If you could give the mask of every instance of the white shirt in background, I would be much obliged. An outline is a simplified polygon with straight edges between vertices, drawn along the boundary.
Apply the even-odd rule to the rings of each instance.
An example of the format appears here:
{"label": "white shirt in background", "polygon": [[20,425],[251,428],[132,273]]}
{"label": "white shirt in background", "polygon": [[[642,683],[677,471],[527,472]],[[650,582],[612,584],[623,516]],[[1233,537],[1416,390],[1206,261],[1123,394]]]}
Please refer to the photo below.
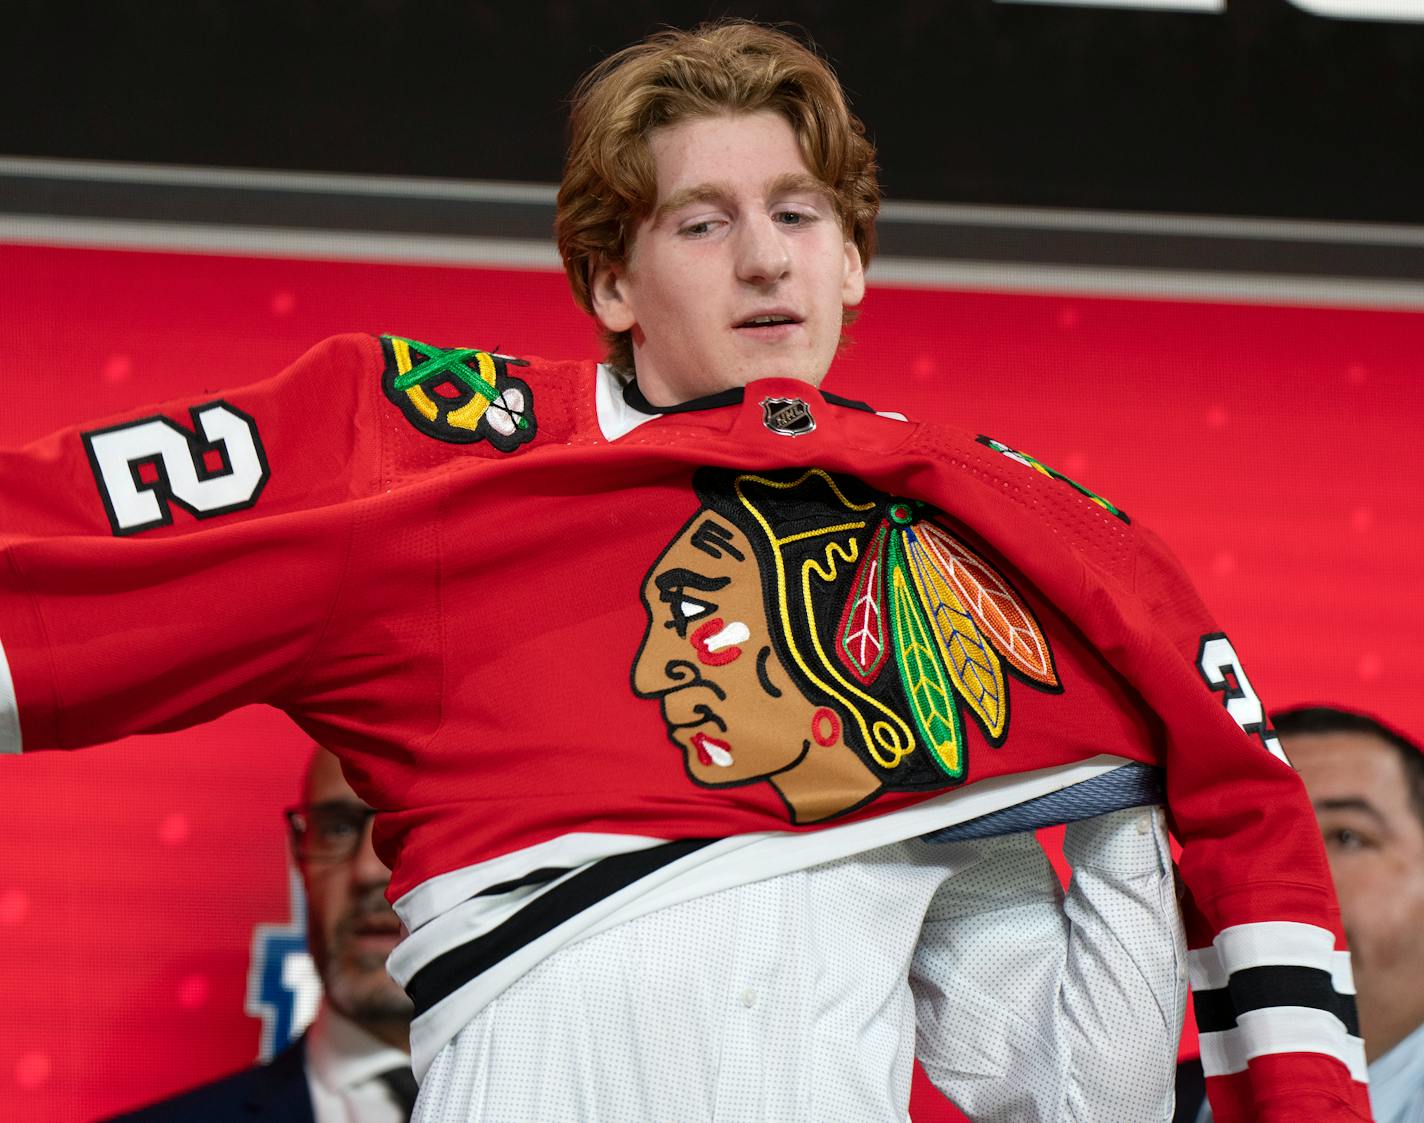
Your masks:
{"label": "white shirt in background", "polygon": [[384,1073],[400,1065],[410,1066],[409,1054],[381,1041],[323,1001],[306,1037],[306,1076],[312,1099],[316,1123],[405,1123],[405,1113],[380,1077]]}

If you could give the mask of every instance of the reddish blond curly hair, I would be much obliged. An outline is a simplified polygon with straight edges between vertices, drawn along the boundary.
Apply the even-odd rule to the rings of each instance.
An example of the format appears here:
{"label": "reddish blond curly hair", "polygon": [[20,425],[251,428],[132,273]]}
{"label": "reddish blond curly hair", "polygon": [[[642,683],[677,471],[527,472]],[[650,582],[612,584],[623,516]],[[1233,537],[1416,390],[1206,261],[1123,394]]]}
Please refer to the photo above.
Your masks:
{"label": "reddish blond curly hair", "polygon": [[[596,268],[625,263],[637,225],[654,211],[657,199],[656,169],[646,140],[650,131],[696,117],[770,109],[781,113],[793,128],[809,171],[829,189],[844,230],[867,264],[874,250],[874,224],[880,201],[874,150],[827,62],[784,31],[744,21],[718,21],[688,31],[666,30],[610,56],[586,74],[572,94],[569,152],[557,200],[556,239],[576,302],[592,315],[591,282]],[[604,332],[611,366],[631,371],[633,363],[630,333]]]}

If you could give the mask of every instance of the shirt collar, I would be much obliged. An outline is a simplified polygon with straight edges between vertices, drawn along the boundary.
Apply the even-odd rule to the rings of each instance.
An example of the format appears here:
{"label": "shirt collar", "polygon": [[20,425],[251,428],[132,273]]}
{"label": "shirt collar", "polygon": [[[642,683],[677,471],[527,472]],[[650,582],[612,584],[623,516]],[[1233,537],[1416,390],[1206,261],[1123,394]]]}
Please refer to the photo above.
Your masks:
{"label": "shirt collar", "polygon": [[325,999],[307,1033],[306,1052],[309,1069],[322,1085],[336,1093],[368,1082],[393,1068],[411,1063],[409,1054],[381,1041],[335,1009]]}
{"label": "shirt collar", "polygon": [[1417,1102],[1417,1098],[1424,1092],[1424,1024],[1420,1025],[1404,1039],[1369,1065],[1369,1086],[1371,1102],[1376,1118],[1386,1123],[1397,1118],[1404,1108]]}
{"label": "shirt collar", "polygon": [[629,407],[643,414],[657,415],[689,412],[720,408],[741,403],[744,398],[744,388],[740,386],[726,389],[715,393],[667,406],[657,406],[648,401],[636,379],[632,378],[623,386],[623,399]]}
{"label": "shirt collar", "polygon": [[[605,440],[614,441],[646,422],[662,415],[711,410],[739,404],[745,399],[745,388],[736,387],[670,406],[657,406],[648,401],[634,377],[621,376],[606,364],[598,364],[596,378],[596,407],[600,428]],[[821,390],[820,397],[834,405],[866,412],[875,412],[872,407],[863,402]],[[901,414],[882,414],[898,420],[905,420]]]}

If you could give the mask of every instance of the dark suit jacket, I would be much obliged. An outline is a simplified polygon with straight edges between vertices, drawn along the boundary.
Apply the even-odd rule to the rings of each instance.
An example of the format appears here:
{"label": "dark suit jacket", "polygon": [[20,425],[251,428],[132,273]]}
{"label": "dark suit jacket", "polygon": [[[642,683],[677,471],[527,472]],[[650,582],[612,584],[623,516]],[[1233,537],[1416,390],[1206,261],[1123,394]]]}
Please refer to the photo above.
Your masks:
{"label": "dark suit jacket", "polygon": [[108,1123],[254,1123],[314,1123],[314,1114],[305,1072],[305,1041],[302,1037],[265,1065],[247,1069],[113,1119]]}

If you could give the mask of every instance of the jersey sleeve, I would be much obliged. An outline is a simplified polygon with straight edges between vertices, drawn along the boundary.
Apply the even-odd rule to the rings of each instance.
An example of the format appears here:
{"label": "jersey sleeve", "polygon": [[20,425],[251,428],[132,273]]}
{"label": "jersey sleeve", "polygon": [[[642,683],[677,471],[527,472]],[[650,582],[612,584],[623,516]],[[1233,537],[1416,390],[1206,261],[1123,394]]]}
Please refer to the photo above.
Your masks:
{"label": "jersey sleeve", "polygon": [[65,748],[190,725],[249,702],[281,702],[295,693],[344,578],[358,499],[378,488],[380,426],[370,398],[383,364],[378,342],[369,336],[327,339],[279,375],[232,392],[207,394],[92,425],[75,427],[15,450],[0,450],[0,751]]}
{"label": "jersey sleeve", "polygon": [[1355,1009],[1350,962],[1319,830],[1305,790],[1269,725],[1266,712],[1230,639],[1214,625],[1177,561],[1151,533],[1138,528],[1137,602],[1146,614],[1133,631],[1143,637],[1137,681],[1164,725],[1167,796],[1173,830],[1181,844],[1180,867],[1190,975],[1209,1099],[1218,1122],[1370,1119],[1365,1060]]}

